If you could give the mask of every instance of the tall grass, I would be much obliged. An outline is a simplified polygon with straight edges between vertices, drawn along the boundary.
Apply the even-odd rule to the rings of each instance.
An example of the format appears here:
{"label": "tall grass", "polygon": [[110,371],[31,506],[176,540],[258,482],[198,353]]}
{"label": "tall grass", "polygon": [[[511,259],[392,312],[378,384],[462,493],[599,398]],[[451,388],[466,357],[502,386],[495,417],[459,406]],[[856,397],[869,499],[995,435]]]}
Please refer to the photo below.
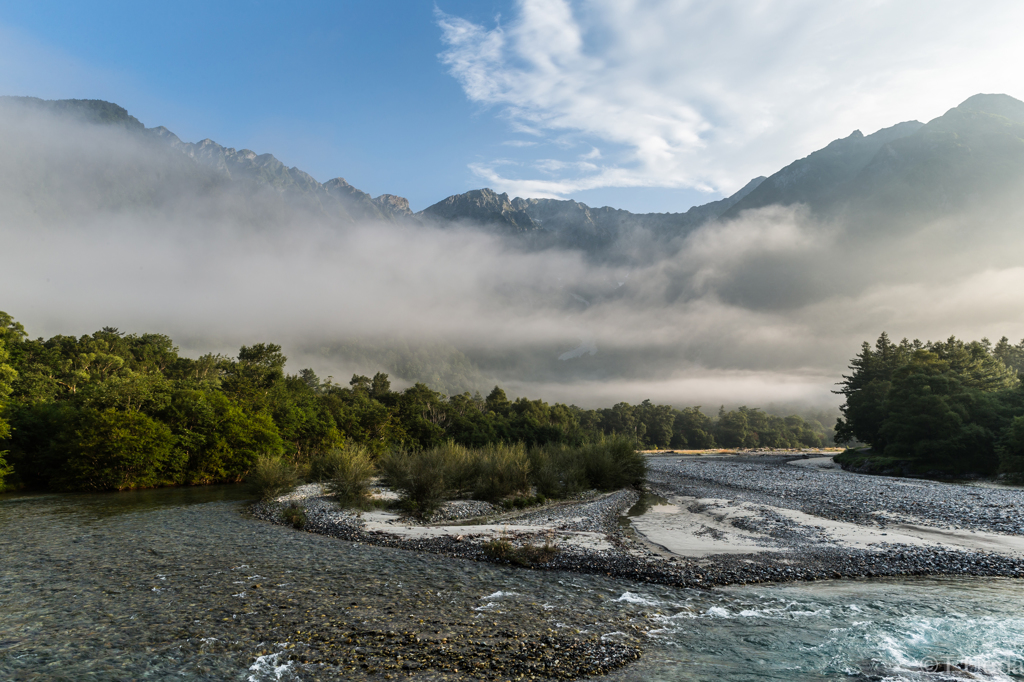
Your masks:
{"label": "tall grass", "polygon": [[298,473],[293,465],[282,457],[274,455],[260,455],[257,459],[255,464],[246,477],[246,481],[255,494],[263,500],[271,500],[295,488],[299,481]]}

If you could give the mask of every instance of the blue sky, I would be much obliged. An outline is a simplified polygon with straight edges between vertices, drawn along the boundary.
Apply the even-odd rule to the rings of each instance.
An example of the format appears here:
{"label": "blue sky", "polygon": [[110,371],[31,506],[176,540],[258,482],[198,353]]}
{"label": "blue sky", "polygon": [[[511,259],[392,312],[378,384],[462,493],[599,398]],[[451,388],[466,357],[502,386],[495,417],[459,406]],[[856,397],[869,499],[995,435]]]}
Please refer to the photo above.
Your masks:
{"label": "blue sky", "polygon": [[415,211],[456,192],[486,186],[523,196],[558,196],[638,211],[679,211],[734,191],[755,175],[768,173],[859,127],[866,133],[902,120],[932,118],[978,91],[1024,96],[1018,65],[1024,58],[1014,31],[1024,18],[1016,3],[994,2],[977,11],[959,3],[883,2],[720,2],[595,0],[584,4],[559,0],[264,3],[43,2],[0,2],[0,93],[51,98],[101,98],[119,103],[149,126],[164,125],[189,142],[209,137],[224,145],[270,153],[323,181],[339,175],[373,195],[387,192],[408,197]]}

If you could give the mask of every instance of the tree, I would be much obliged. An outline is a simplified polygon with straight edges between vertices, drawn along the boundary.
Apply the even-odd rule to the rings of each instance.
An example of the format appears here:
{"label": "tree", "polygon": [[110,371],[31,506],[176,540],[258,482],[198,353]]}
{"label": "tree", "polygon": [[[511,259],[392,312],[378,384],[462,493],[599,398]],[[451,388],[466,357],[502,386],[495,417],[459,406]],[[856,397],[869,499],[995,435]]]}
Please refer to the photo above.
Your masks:
{"label": "tree", "polygon": [[884,418],[884,404],[893,373],[908,361],[911,354],[922,347],[921,342],[904,339],[898,344],[891,343],[886,332],[881,332],[873,350],[868,341],[862,344],[861,352],[852,360],[849,368],[854,371],[849,375],[844,375],[838,393],[846,397],[846,401],[840,409],[842,415],[836,422],[836,443],[848,443],[854,440],[869,444],[878,449],[884,448],[884,442],[880,434],[879,429]]}
{"label": "tree", "polygon": [[699,406],[685,408],[676,415],[673,424],[673,435],[671,444],[673,448],[707,449],[714,447],[715,443],[713,434],[714,424],[711,418],[702,412]]}
{"label": "tree", "polygon": [[[15,370],[6,362],[9,357],[4,337],[0,337],[0,442],[6,441],[11,433],[9,424],[6,420],[4,414],[5,403],[12,391],[12,385],[17,376]],[[6,489],[5,479],[13,473],[13,468],[6,460],[7,450],[0,450],[0,492]]]}
{"label": "tree", "polygon": [[645,399],[640,405],[635,408],[637,419],[644,425],[645,442],[647,446],[657,448],[670,446],[673,435],[673,429],[675,414],[671,406],[665,405],[654,405],[649,399]]}
{"label": "tree", "polygon": [[619,402],[609,409],[600,409],[601,419],[601,427],[604,433],[608,435],[616,434],[625,436],[637,443],[642,443],[646,432],[646,425],[639,419],[635,408],[626,402]]}
{"label": "tree", "polygon": [[1008,475],[1012,481],[1019,483],[1024,481],[1024,416],[1018,416],[1013,418],[1007,426],[1002,430],[996,450],[999,458],[1000,472]]}
{"label": "tree", "polygon": [[505,417],[510,413],[511,405],[503,389],[497,386],[492,390],[485,399],[485,410]]}
{"label": "tree", "polygon": [[138,412],[127,412],[110,409],[101,411],[87,408],[82,410],[72,432],[62,445],[68,454],[66,465],[56,473],[53,482],[59,488],[70,490],[120,490],[148,487],[175,482],[185,463],[184,459],[173,447],[173,435],[166,425]]}
{"label": "tree", "polygon": [[277,455],[283,450],[283,443],[275,423],[267,413],[248,413],[221,392],[179,388],[159,416],[162,422],[169,426],[173,435],[175,448],[186,460],[180,483],[203,484],[241,481],[261,454]]}
{"label": "tree", "polygon": [[992,351],[992,355],[1002,361],[1004,365],[1012,370],[1017,374],[1019,379],[1024,373],[1024,340],[1015,345],[1011,345],[1007,337],[1003,336],[995,346]]}
{"label": "tree", "polygon": [[267,397],[273,387],[284,378],[284,369],[287,359],[282,353],[280,345],[260,343],[252,346],[242,346],[238,354],[237,360],[228,366],[224,380],[224,389],[244,405],[256,411],[267,408]]}
{"label": "tree", "polygon": [[389,379],[388,374],[377,372],[372,379],[370,383],[369,392],[370,397],[386,404],[391,395],[391,385]]}

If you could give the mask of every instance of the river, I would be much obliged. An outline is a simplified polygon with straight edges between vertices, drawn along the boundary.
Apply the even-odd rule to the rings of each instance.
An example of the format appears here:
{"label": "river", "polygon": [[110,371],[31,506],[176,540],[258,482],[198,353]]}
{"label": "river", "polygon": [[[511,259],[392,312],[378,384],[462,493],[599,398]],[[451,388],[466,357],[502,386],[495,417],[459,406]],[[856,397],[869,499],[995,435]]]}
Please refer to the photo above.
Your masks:
{"label": "river", "polygon": [[[410,643],[458,638],[492,630],[529,639],[533,633],[588,637],[643,646],[643,658],[602,678],[612,680],[735,680],[964,679],[959,673],[921,669],[945,661],[976,667],[975,679],[1024,679],[1024,581],[996,579],[933,579],[825,582],[696,590],[647,585],[597,576],[523,570],[344,542],[245,518],[242,487],[223,486],[92,495],[0,495],[0,680],[231,680],[384,679],[385,671],[365,667],[338,674],[335,668],[301,664],[288,658],[331,649],[315,624],[351,633],[356,626],[387,640],[408,659]],[[481,670],[439,672],[428,667],[397,671],[398,678],[441,679],[487,677]]]}

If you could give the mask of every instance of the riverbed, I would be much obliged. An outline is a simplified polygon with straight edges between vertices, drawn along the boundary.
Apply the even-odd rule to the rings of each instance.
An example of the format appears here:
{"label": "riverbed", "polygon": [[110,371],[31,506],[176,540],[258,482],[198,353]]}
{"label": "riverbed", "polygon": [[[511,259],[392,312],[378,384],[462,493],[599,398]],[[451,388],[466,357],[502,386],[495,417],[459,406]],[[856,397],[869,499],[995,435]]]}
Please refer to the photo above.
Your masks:
{"label": "riverbed", "polygon": [[[601,576],[518,569],[342,541],[243,517],[245,491],[235,486],[91,495],[2,496],[0,509],[0,680],[209,680],[466,679],[561,679],[581,656],[596,680],[645,680],[880,679],[943,679],[944,673],[921,671],[938,660],[989,669],[980,679],[1014,679],[1004,673],[1020,673],[1024,648],[1024,585],[1016,580],[935,578],[893,581],[832,581],[705,590],[652,585]],[[494,670],[492,661],[504,661],[505,671]]]}

